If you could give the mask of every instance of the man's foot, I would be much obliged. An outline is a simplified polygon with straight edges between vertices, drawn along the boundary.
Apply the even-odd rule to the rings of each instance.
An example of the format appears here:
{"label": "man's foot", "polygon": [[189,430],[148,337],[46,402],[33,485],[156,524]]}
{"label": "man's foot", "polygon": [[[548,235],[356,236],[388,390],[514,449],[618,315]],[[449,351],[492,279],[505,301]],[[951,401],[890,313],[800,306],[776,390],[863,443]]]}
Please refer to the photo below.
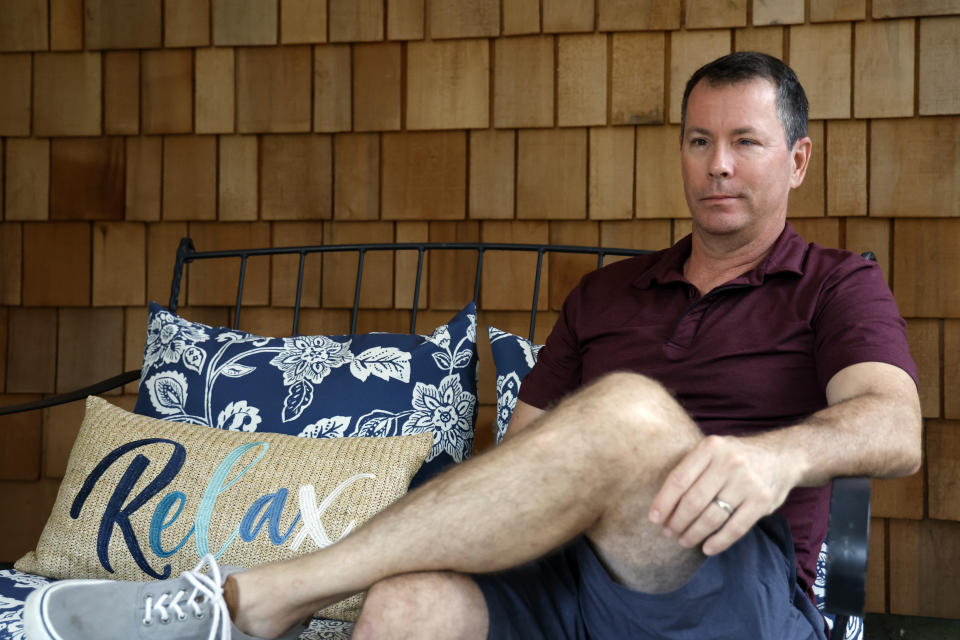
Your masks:
{"label": "man's foot", "polygon": [[[257,640],[233,626],[223,594],[223,580],[237,568],[225,568],[222,573],[212,555],[206,555],[194,569],[186,572],[178,578],[155,582],[128,582],[104,580],[65,580],[54,582],[30,594],[26,601],[24,615],[24,632],[27,640],[128,640],[140,639],[215,640]],[[296,626],[281,637],[285,640],[294,640],[302,630]],[[208,573],[200,572],[206,564],[210,567]]]}

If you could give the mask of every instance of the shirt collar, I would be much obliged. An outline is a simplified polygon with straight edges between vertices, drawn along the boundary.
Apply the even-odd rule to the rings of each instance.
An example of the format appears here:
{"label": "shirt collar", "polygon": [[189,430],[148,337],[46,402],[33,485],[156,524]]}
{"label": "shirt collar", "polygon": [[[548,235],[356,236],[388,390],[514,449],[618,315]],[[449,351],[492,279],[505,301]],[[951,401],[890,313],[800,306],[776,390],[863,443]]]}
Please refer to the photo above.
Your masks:
{"label": "shirt collar", "polygon": [[[767,276],[780,273],[791,273],[803,276],[803,266],[809,246],[788,221],[775,242],[771,251],[763,261],[752,270],[738,277],[730,282],[759,286]],[[634,286],[643,289],[648,289],[655,283],[662,285],[675,282],[687,282],[683,274],[683,266],[691,251],[692,243],[692,235],[687,235],[671,247],[661,252],[659,258],[633,282]]]}

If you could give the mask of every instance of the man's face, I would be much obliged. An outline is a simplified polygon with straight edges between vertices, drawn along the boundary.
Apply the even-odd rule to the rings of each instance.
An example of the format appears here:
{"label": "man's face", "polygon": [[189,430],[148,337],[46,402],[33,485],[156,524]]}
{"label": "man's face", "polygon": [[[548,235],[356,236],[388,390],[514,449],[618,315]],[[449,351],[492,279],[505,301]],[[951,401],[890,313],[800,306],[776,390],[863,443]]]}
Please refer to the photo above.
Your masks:
{"label": "man's face", "polygon": [[701,80],[689,94],[681,158],[685,194],[696,232],[710,236],[738,235],[743,242],[749,242],[767,230],[782,228],[786,215],[789,190],[802,183],[810,153],[810,138],[799,139],[791,150],[787,148],[785,132],[777,114],[776,91],[773,83],[763,78],[714,86]]}

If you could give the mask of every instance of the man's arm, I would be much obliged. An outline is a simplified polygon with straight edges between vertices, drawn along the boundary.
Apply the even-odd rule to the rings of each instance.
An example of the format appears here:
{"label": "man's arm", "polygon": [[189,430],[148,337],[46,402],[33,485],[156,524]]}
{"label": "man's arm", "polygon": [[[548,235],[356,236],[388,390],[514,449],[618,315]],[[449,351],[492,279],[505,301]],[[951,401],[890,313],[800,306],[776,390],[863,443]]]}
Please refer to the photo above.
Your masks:
{"label": "man's arm", "polygon": [[504,440],[514,435],[528,426],[546,412],[520,400],[518,400],[515,407],[505,435]]}
{"label": "man's arm", "polygon": [[[845,367],[830,380],[826,389],[829,406],[798,425],[746,437],[707,437],[669,473],[650,510],[651,521],[664,524],[664,534],[678,537],[680,544],[690,547],[703,543],[703,551],[709,555],[722,552],[747,532],[760,518],[776,511],[794,486],[824,486],[831,478],[842,475],[897,476],[915,473],[921,462],[921,414],[917,389],[911,377],[897,366],[876,362],[866,362]],[[706,509],[717,498],[736,508],[719,530],[716,518],[718,509]]]}

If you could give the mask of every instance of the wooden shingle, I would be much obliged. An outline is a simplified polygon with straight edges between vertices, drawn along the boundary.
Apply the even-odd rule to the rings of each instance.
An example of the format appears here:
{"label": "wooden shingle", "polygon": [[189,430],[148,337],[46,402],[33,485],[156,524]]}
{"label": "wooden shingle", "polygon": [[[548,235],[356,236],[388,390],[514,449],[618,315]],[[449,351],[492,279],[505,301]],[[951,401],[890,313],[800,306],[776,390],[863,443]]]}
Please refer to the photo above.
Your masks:
{"label": "wooden shingle", "polygon": [[313,220],[330,218],[332,211],[332,144],[330,135],[320,134],[284,135],[263,136],[260,141],[261,147],[260,191],[261,203],[261,220]]}
{"label": "wooden shingle", "polygon": [[469,187],[469,218],[492,218],[509,219],[514,217],[515,173],[515,132],[511,130],[478,130],[470,132]]}
{"label": "wooden shingle", "polygon": [[500,2],[496,0],[432,0],[429,4],[430,37],[434,39],[447,38],[466,38],[499,36],[500,18]]}
{"label": "wooden shingle", "polygon": [[165,136],[163,149],[162,216],[163,220],[213,220],[216,216],[216,197],[217,149],[215,136]]}
{"label": "wooden shingle", "polygon": [[125,0],[85,0],[84,5],[85,24],[84,28],[86,49],[121,49],[156,48],[162,45],[162,0],[140,0],[136,3]]}
{"label": "wooden shingle", "polygon": [[24,138],[9,138],[5,144],[5,220],[47,220],[49,213],[49,183],[50,143],[49,139]]}
{"label": "wooden shingle", "polygon": [[554,38],[549,36],[531,36],[501,39],[496,42],[494,52],[494,125],[498,128],[533,127],[548,127],[553,125],[554,113]]}
{"label": "wooden shingle", "polygon": [[230,133],[234,132],[235,94],[234,80],[235,72],[234,50],[230,48],[205,48],[195,50],[195,132],[199,134],[208,133]]}
{"label": "wooden shingle", "polygon": [[910,119],[874,120],[870,126],[870,215],[885,217],[960,217],[960,156],[947,153],[931,153],[929,149],[955,149],[960,143],[960,120],[951,117],[940,116]]}
{"label": "wooden shingle", "polygon": [[12,54],[0,54],[0,87],[3,87],[4,99],[0,101],[0,136],[30,136],[31,118],[31,54],[14,53]]}
{"label": "wooden shingle", "polygon": [[322,45],[314,47],[313,96],[313,114],[314,130],[318,132],[328,132],[349,131],[351,127],[351,51],[349,45]]}
{"label": "wooden shingle", "polygon": [[615,128],[594,128],[589,130],[589,184],[588,211],[590,219],[620,219],[633,217],[634,187],[635,131],[633,127],[617,127]]}
{"label": "wooden shingle", "polygon": [[148,134],[191,133],[193,129],[193,53],[190,49],[146,50],[142,55],[142,131]]}
{"label": "wooden shingle", "polygon": [[874,22],[857,22],[855,27],[854,102],[854,117],[859,118],[884,118],[907,117],[914,115],[914,20],[890,20]]}
{"label": "wooden shingle", "polygon": [[210,12],[211,8],[209,0],[198,2],[194,0],[165,0],[164,5],[164,47],[193,47],[206,46],[210,44],[211,18]]}
{"label": "wooden shingle", "polygon": [[340,220],[379,220],[380,206],[379,200],[380,190],[380,139],[378,134],[341,134],[334,137],[334,218]]}
{"label": "wooden shingle", "polygon": [[237,132],[242,133],[274,133],[311,131],[311,48],[307,46],[286,46],[275,48],[240,48],[236,50],[237,80]]}
{"label": "wooden shingle", "polygon": [[[611,124],[661,124],[664,120],[664,66],[666,39],[663,33],[614,33],[612,37],[611,99]],[[637,65],[636,60],[647,61],[642,65]]]}
{"label": "wooden shingle", "polygon": [[594,30],[595,9],[594,0],[544,0],[542,10],[543,32],[550,33],[589,32]]}
{"label": "wooden shingle", "polygon": [[747,25],[747,0],[731,0],[727,2],[717,2],[710,0],[687,0],[685,7],[685,27],[689,29],[717,28],[728,27],[742,27]]}
{"label": "wooden shingle", "polygon": [[23,51],[46,50],[48,46],[48,2],[44,0],[7,0],[0,14],[0,51]]}
{"label": "wooden shingle", "polygon": [[160,219],[162,185],[161,184],[163,148],[162,136],[147,136],[145,137],[127,137],[126,142],[125,210],[126,220],[155,221]]}
{"label": "wooden shingle", "polygon": [[790,29],[790,55],[791,65],[804,88],[809,102],[809,118],[814,119],[844,119],[850,117],[852,81],[851,74],[852,50],[852,29],[848,23],[796,26]]}
{"label": "wooden shingle", "polygon": [[319,43],[327,41],[327,22],[326,3],[309,0],[280,0],[280,30],[281,34],[280,39],[282,44]]}
{"label": "wooden shingle", "polygon": [[52,139],[51,147],[50,219],[63,220],[122,220],[124,216],[124,139],[119,137],[103,137],[99,138]]}
{"label": "wooden shingle", "polygon": [[277,43],[278,4],[277,0],[211,0],[213,16],[213,45],[218,46],[272,45]]}
{"label": "wooden shingle", "polygon": [[104,106],[104,133],[111,135],[137,135],[140,129],[140,54],[136,51],[111,51],[104,54]]}
{"label": "wooden shingle", "polygon": [[126,222],[98,222],[93,224],[92,287],[92,306],[141,306],[145,304],[146,264],[146,235],[144,223]]}
{"label": "wooden shingle", "polygon": [[956,90],[960,82],[960,16],[923,19],[919,21],[919,114],[924,115],[951,114],[960,114],[960,93]]}
{"label": "wooden shingle", "polygon": [[402,64],[402,45],[398,43],[376,43],[353,45],[353,131],[373,131],[396,130],[401,128]]}
{"label": "wooden shingle", "polygon": [[33,71],[33,134],[39,136],[80,136],[101,135],[101,53],[82,52],[78,53],[39,53],[34,56]]}
{"label": "wooden shingle", "polygon": [[439,132],[389,133],[383,134],[382,149],[383,157],[382,196],[382,218],[386,220],[402,219],[439,220],[465,218],[467,168],[466,131]]}
{"label": "wooden shingle", "polygon": [[83,49],[84,12],[83,7],[83,0],[50,0],[50,49],[54,51],[74,51]]}
{"label": "wooden shingle", "polygon": [[329,34],[330,42],[350,42],[377,41],[383,39],[384,5],[384,0],[329,0],[328,10]]}
{"label": "wooden shingle", "polygon": [[517,217],[521,219],[571,219],[586,218],[587,172],[587,130],[580,128],[540,130],[521,130],[518,135],[517,200]]}
{"label": "wooden shingle", "polygon": [[484,128],[489,125],[489,90],[490,80],[489,42],[485,39],[461,39],[449,41],[412,42],[407,45],[406,122],[408,129],[443,129]]}
{"label": "wooden shingle", "polygon": [[259,186],[258,174],[259,168],[258,139],[256,135],[219,136],[218,214],[218,219],[222,221],[253,221],[257,219]]}
{"label": "wooden shingle", "polygon": [[607,110],[607,34],[558,35],[558,126],[585,126],[606,124]]}

